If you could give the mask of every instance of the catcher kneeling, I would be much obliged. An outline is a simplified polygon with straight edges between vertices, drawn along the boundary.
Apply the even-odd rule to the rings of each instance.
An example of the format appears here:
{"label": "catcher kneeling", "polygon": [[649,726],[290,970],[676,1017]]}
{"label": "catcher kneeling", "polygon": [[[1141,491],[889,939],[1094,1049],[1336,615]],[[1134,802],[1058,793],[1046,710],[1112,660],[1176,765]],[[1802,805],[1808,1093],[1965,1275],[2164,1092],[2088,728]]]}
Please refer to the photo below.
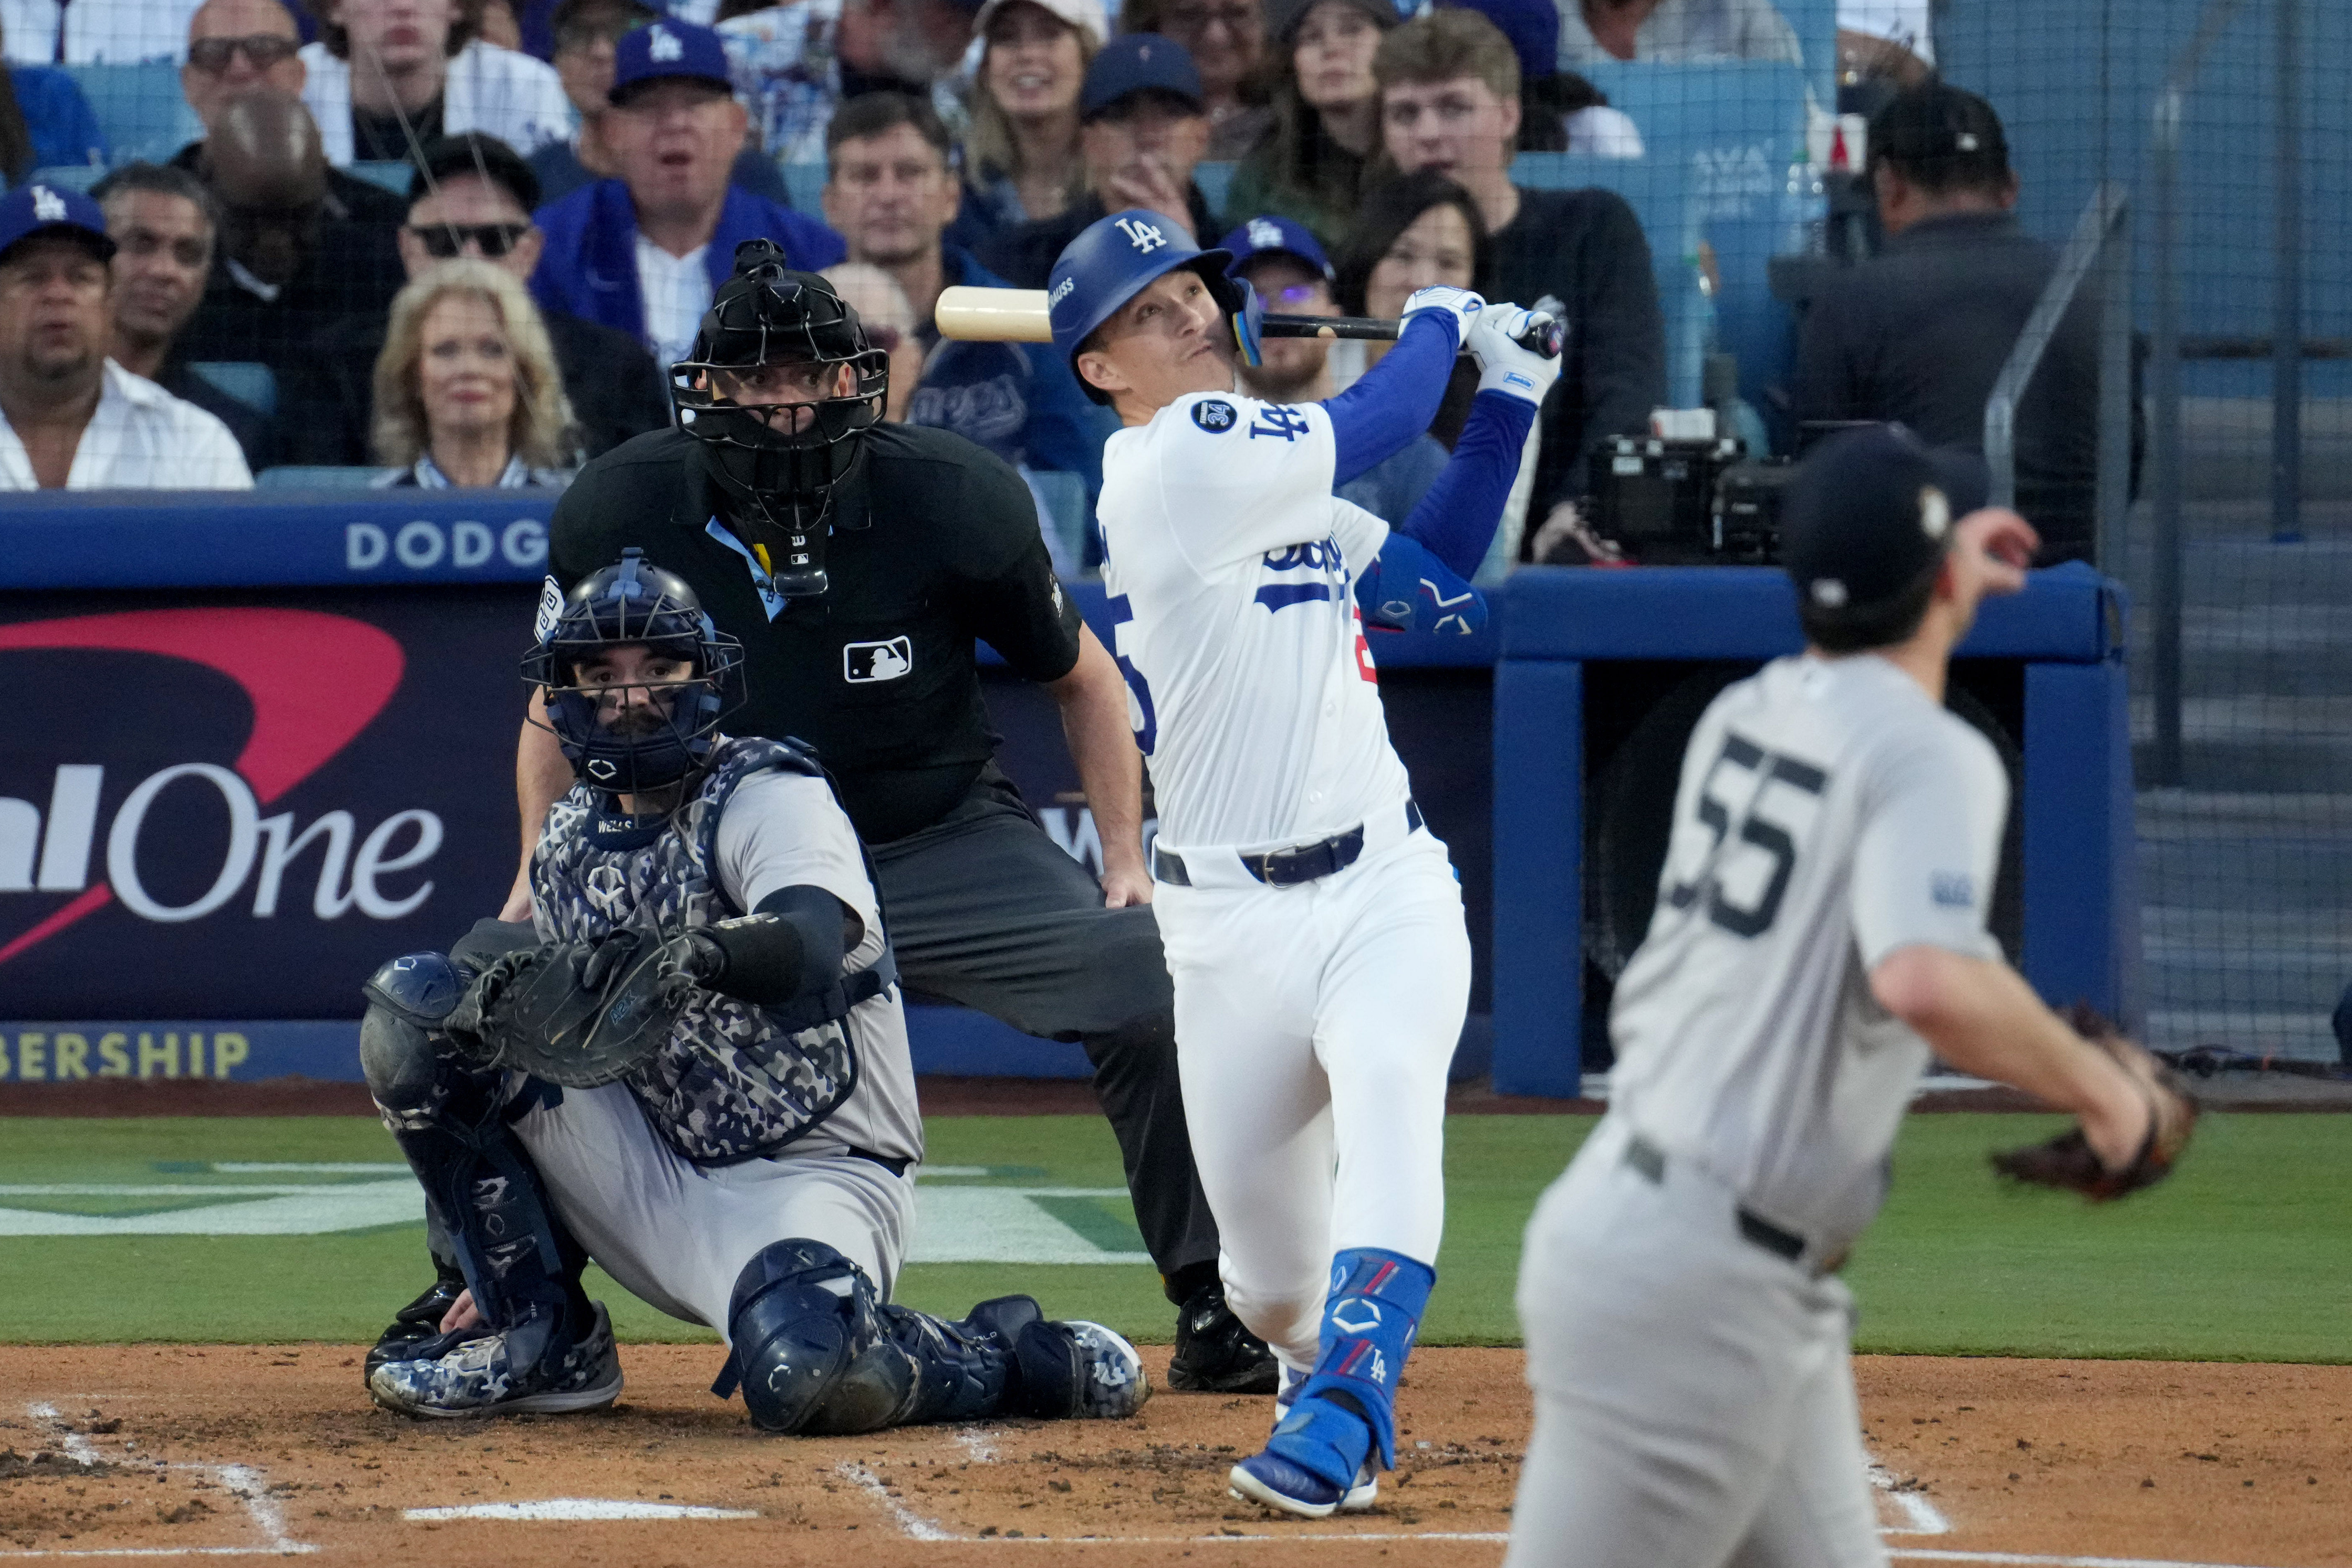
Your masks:
{"label": "catcher kneeling", "polygon": [[992,1300],[953,1322],[889,1303],[912,1224],[922,1136],[900,998],[869,863],[817,762],[795,744],[724,737],[718,724],[740,696],[740,647],[715,632],[689,587],[633,550],[544,605],[525,669],[581,782],[551,810],[532,862],[537,946],[517,928],[485,921],[457,951],[397,959],[372,978],[362,1046],[373,1093],[457,1255],[466,1287],[441,1331],[369,1368],[370,1394],[384,1407],[425,1417],[583,1410],[611,1404],[624,1382],[607,1316],[580,1290],[577,1246],[646,1301],[721,1331],[730,1349],[714,1393],[741,1389],[754,1424],[775,1432],[839,1434],[1000,1415],[1121,1417],[1142,1405],[1149,1386],[1132,1345],[1099,1324],[1045,1321],[1029,1297]]}

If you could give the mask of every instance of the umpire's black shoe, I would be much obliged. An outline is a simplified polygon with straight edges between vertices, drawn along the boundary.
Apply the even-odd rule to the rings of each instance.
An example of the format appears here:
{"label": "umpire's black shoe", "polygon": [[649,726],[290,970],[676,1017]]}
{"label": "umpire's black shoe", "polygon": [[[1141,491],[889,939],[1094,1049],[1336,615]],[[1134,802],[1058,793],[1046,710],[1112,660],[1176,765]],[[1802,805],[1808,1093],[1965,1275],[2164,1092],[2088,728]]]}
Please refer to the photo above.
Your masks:
{"label": "umpire's black shoe", "polygon": [[1275,1394],[1280,1377],[1276,1361],[1265,1343],[1247,1331],[1227,1304],[1222,1287],[1213,1283],[1200,1288],[1182,1304],[1177,1322],[1175,1346],[1168,1374],[1168,1386],[1176,1391],[1236,1394]]}
{"label": "umpire's black shoe", "polygon": [[[362,1373],[363,1381],[372,1376],[377,1367],[384,1363],[415,1359],[425,1346],[443,1338],[440,1322],[467,1287],[461,1272],[436,1260],[437,1279],[427,1289],[400,1310],[366,1355]],[[447,1346],[435,1347],[435,1355]]]}

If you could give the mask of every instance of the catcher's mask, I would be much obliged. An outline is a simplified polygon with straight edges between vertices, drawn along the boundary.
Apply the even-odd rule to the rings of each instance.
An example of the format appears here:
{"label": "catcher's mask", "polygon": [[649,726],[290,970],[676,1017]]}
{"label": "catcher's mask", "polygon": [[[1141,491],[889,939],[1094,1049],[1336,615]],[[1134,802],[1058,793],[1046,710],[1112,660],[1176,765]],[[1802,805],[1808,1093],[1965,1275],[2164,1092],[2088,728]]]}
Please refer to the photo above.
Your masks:
{"label": "catcher's mask", "polygon": [[680,428],[705,444],[717,481],[761,548],[777,591],[790,597],[823,595],[829,584],[823,560],[836,486],[854,466],[864,433],[881,417],[888,383],[887,353],[870,344],[856,313],[822,277],[788,268],[782,251],[764,238],[738,246],[732,278],[719,289],[698,334],[690,358],[671,365],[671,393]]}
{"label": "catcher's mask", "polygon": [[[522,678],[545,690],[548,722],[578,775],[598,788],[617,795],[641,793],[676,783],[701,766],[717,737],[719,722],[742,700],[741,647],[716,629],[684,580],[646,560],[642,550],[630,548],[617,564],[601,569],[579,582],[561,604],[543,605],[536,644],[522,660]],[[642,648],[646,658],[631,661],[624,650]]]}

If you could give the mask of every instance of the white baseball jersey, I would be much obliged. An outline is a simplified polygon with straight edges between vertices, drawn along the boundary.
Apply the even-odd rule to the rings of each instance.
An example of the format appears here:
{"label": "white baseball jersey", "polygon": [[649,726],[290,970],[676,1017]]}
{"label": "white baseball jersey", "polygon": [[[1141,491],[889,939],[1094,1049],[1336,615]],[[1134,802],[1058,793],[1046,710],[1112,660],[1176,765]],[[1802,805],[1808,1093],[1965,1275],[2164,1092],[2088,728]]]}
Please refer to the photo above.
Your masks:
{"label": "white baseball jersey", "polygon": [[1353,603],[1353,582],[1389,532],[1380,517],[1332,495],[1337,446],[1328,416],[1319,405],[1274,405],[1234,394],[1190,395],[1163,408],[1148,423],[1108,437],[1099,506],[1118,662],[1128,680],[1139,745],[1150,760],[1163,842],[1172,848],[1273,849],[1342,833],[1387,810],[1402,814],[1410,785],[1389,741],[1372,664]]}
{"label": "white baseball jersey", "polygon": [[1868,971],[1895,949],[1920,942],[1985,959],[2001,956],[1985,927],[2007,805],[2007,776],[1991,745],[1887,660],[1867,656],[1783,658],[1720,693],[1695,730],[1685,756],[1654,921],[1614,994],[1612,1107],[1655,1142],[1704,1166],[1763,1215],[1828,1245],[1852,1239],[1878,1210],[1895,1131],[1929,1050],[1917,1035],[1876,1005]]}

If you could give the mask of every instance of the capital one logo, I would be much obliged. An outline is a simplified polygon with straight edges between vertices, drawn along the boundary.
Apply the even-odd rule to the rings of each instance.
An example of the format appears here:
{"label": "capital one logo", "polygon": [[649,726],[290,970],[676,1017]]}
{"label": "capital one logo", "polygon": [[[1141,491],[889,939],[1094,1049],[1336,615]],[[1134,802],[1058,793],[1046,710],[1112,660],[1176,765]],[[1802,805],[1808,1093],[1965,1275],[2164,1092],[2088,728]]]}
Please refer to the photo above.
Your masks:
{"label": "capital one logo", "polygon": [[1128,239],[1137,252],[1147,255],[1155,248],[1164,247],[1168,243],[1161,229],[1158,226],[1139,219],[1119,218],[1115,221],[1115,226]]}
{"label": "capital one logo", "polygon": [[[0,626],[0,650],[80,650],[152,654],[199,664],[233,679],[250,701],[253,721],[245,746],[229,768],[207,762],[174,762],[140,779],[102,829],[100,818],[107,763],[74,763],[57,767],[44,800],[0,798],[0,964],[115,900],[142,920],[172,925],[200,920],[247,894],[256,917],[276,917],[296,858],[317,847],[320,861],[310,903],[315,918],[331,921],[354,909],[369,919],[395,920],[413,912],[431,895],[432,882],[415,874],[442,845],[444,825],[429,810],[400,810],[364,828],[348,810],[329,810],[305,824],[291,812],[262,813],[357,738],[385,707],[399,683],[405,659],[396,640],[375,626],[346,617],[299,610],[222,608],[142,611]],[[212,792],[226,814],[228,840],[207,887],[187,902],[167,903],[148,884],[168,845],[147,824],[161,798],[179,790]],[[11,935],[13,895],[76,894],[61,908]]]}

